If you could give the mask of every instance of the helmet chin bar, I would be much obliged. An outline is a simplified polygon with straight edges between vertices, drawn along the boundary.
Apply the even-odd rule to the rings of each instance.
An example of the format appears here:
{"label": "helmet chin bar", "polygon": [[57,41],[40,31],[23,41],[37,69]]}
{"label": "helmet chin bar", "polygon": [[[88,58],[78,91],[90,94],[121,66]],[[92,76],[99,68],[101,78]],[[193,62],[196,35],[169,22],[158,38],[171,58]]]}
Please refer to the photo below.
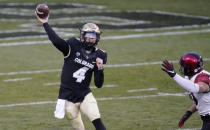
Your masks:
{"label": "helmet chin bar", "polygon": [[180,66],[180,70],[179,68],[180,73],[181,73],[186,76],[194,76],[192,75],[196,72],[189,71],[192,69],[186,67]]}
{"label": "helmet chin bar", "polygon": [[84,49],[89,51],[94,49],[94,47],[98,44],[96,43],[92,43],[84,42],[82,43],[84,48],[86,48]]}
{"label": "helmet chin bar", "polygon": [[191,69],[186,67],[180,66],[180,70],[179,68],[180,73],[184,74],[186,76],[192,76],[198,73],[202,70],[202,67],[200,67],[196,69],[193,70],[195,71],[189,71],[193,69]]}

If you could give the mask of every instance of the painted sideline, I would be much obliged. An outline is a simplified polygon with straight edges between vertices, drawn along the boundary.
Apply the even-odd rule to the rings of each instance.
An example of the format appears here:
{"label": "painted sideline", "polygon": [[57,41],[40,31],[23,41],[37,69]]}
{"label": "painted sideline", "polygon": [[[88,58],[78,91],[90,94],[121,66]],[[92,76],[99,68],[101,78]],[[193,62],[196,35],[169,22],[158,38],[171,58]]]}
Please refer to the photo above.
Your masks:
{"label": "painted sideline", "polygon": [[[0,73],[0,76],[13,75],[29,74],[35,74],[44,73],[59,72],[62,70],[60,69],[48,69],[46,70],[37,70],[31,71],[33,70],[26,71],[12,72]],[[116,64],[108,65],[104,65],[105,68],[125,67],[133,67],[138,66],[151,65],[162,64],[162,61],[158,61],[154,62],[144,62],[140,63],[126,64]],[[210,61],[210,58],[205,58],[202,60],[206,61]],[[178,63],[178,60],[172,60],[173,63]]]}
{"label": "painted sideline", "polygon": [[[187,94],[185,93],[158,93],[155,95],[149,95],[139,96],[135,96],[119,97],[108,97],[100,98],[96,98],[97,101],[103,101],[118,100],[122,100],[137,99],[149,98],[158,97],[176,96],[184,96]],[[6,108],[10,107],[23,106],[35,105],[50,104],[54,104],[57,102],[55,101],[40,101],[38,102],[34,102],[24,103],[20,103],[10,104],[0,105],[0,108]]]}

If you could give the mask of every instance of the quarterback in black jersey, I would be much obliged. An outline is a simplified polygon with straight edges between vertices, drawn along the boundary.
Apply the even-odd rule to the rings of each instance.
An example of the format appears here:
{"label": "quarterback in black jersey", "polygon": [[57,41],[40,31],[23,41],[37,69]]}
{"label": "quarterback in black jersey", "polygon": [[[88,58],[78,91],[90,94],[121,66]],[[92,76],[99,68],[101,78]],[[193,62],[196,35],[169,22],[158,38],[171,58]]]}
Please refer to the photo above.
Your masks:
{"label": "quarterback in black jersey", "polygon": [[54,113],[56,118],[62,119],[65,115],[70,121],[74,130],[84,130],[85,128],[81,118],[81,114],[80,111],[84,113],[91,121],[97,130],[106,130],[105,126],[101,120],[97,102],[92,93],[89,87],[91,80],[93,72],[94,74],[94,82],[96,87],[101,88],[104,81],[103,64],[106,64],[107,60],[107,54],[103,50],[96,48],[96,46],[100,39],[100,32],[99,28],[96,24],[92,23],[88,23],[84,24],[80,30],[80,38],[72,38],[65,40],[59,37],[50,26],[48,23],[49,14],[47,18],[41,18],[35,13],[38,20],[42,23],[45,30],[50,40],[57,49],[63,53],[64,57],[64,64],[62,70],[60,89],[55,112]]}

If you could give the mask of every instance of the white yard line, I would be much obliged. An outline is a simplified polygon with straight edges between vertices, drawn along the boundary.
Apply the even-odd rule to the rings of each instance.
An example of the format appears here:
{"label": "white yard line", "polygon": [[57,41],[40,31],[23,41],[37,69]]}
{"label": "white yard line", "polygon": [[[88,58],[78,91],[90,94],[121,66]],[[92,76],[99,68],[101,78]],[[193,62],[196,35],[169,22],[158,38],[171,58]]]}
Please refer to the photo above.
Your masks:
{"label": "white yard line", "polygon": [[151,91],[157,90],[157,88],[149,88],[147,89],[137,89],[127,90],[128,93],[136,92],[140,92]]}
{"label": "white yard line", "polygon": [[181,129],[176,129],[179,130],[200,130],[200,128],[183,128]]}
{"label": "white yard line", "polygon": [[[204,29],[202,30],[197,30],[187,31],[183,31],[167,32],[155,33],[135,34],[125,35],[111,36],[103,37],[102,40],[113,40],[124,39],[133,38],[150,37],[162,36],[177,35],[181,35],[194,34],[205,33],[209,33],[210,31],[210,29]],[[0,43],[0,47],[19,46],[20,45],[29,45],[44,44],[48,44],[51,42],[48,40],[44,40],[46,41],[34,41],[18,42],[10,42]]]}
{"label": "white yard line", "polygon": [[[146,62],[140,63],[126,64],[116,64],[108,65],[104,65],[105,68],[111,68],[118,67],[116,68],[121,67],[133,67],[138,66],[151,65],[162,64],[162,61],[157,61],[155,62]],[[210,58],[205,58],[202,60],[206,61],[210,61]],[[172,60],[173,63],[177,63],[180,61],[176,60]],[[1,72],[0,74],[1,76]]]}
{"label": "white yard line", "polygon": [[[137,99],[152,98],[157,97],[161,97],[176,96],[184,96],[187,94],[185,93],[158,93],[154,95],[135,96],[121,97],[110,97],[100,98],[96,98],[97,101],[105,101],[118,100],[122,100]],[[0,108],[6,108],[18,106],[24,106],[35,105],[50,104],[54,104],[57,102],[55,101],[39,101],[37,102],[22,103],[8,104],[0,105]]]}
{"label": "white yard line", "polygon": [[23,45],[31,45],[44,44],[48,44],[51,42],[48,40],[44,40],[46,41],[34,41],[20,42],[11,42],[1,43],[0,46],[1,47],[16,46]]}
{"label": "white yard line", "polygon": [[[62,70],[60,69],[50,69],[46,70],[36,70],[32,71],[32,70],[27,71],[11,72],[4,73],[0,73],[0,76],[13,75],[29,74],[33,74],[46,73],[59,72]],[[140,63],[126,64],[120,64],[104,65],[105,69],[106,68],[123,67],[133,67],[137,66],[152,65],[160,64],[163,62],[161,61],[157,61],[155,62],[144,62]],[[202,60],[206,61],[210,61],[210,58],[205,58]],[[177,63],[179,62],[176,60],[172,60],[172,62]]]}
{"label": "white yard line", "polygon": [[43,86],[54,86],[57,85],[55,86],[60,85],[60,82],[54,82],[52,83],[44,83]]}
{"label": "white yard line", "polygon": [[[182,16],[192,18],[197,18],[206,19],[210,19],[210,17],[204,16],[192,15],[181,13],[168,12],[164,11],[154,10],[155,11],[147,10],[143,10],[145,12],[152,12],[158,14],[164,14],[178,16]],[[142,10],[136,10],[136,12],[141,12]]]}
{"label": "white yard line", "polygon": [[20,106],[24,106],[35,105],[48,104],[56,103],[56,101],[40,101],[42,102],[37,102],[23,103],[18,103],[12,104],[0,105],[0,108],[7,107],[11,107]]}
{"label": "white yard line", "polygon": [[[210,25],[210,23],[206,25],[187,25],[183,26],[179,25],[181,26],[165,27],[153,28],[137,29],[121,29],[124,30],[128,30],[141,31],[145,31],[160,30],[176,29],[191,28],[209,27]],[[7,33],[11,33],[26,32],[33,32],[46,33],[45,31],[39,28],[30,29],[32,28],[28,29],[14,30],[0,30],[0,34],[3,33],[1,34]],[[77,31],[77,29],[69,28],[57,28],[56,27],[52,28],[56,31],[58,31],[58,33],[60,32],[61,34],[65,34],[65,31]],[[70,20],[73,18],[60,18],[60,20]],[[115,18],[113,18],[113,20],[119,20],[119,21],[123,19]],[[69,33],[73,36],[73,35],[75,36],[77,35],[73,33]],[[106,16],[106,20],[108,18],[109,20],[110,18]],[[29,27],[33,26],[32,25],[31,23]],[[103,18],[105,16],[99,16]],[[72,19],[76,19],[78,18],[74,18]],[[4,38],[0,38],[1,40]],[[128,22],[130,22],[129,19]],[[87,18],[89,18],[88,16]]]}
{"label": "white yard line", "polygon": [[2,80],[5,82],[14,82],[27,80],[31,80],[33,78],[29,77],[25,77],[27,78],[18,78],[8,79]]}
{"label": "white yard line", "polygon": [[[60,85],[60,82],[55,82],[51,83],[44,83],[43,86],[55,86]],[[104,87],[102,88],[108,88],[117,87],[119,85],[113,84],[106,84],[102,86]],[[90,86],[90,88],[94,89],[98,87],[95,86]]]}
{"label": "white yard line", "polygon": [[26,71],[12,72],[4,73],[0,73],[0,76],[11,75],[15,75],[28,74],[35,74],[44,73],[55,72],[59,72],[62,70],[60,69],[51,69],[47,70],[38,70],[32,71],[34,70]]}
{"label": "white yard line", "polygon": [[[106,84],[102,86],[104,87],[102,88],[109,88],[118,87],[118,85],[114,84]],[[94,86],[90,86],[91,89],[96,89],[98,87]]]}
{"label": "white yard line", "polygon": [[102,38],[104,40],[108,40],[112,39],[113,40],[122,39],[135,38],[146,37],[150,37],[163,36],[176,35],[180,35],[195,34],[202,33],[206,33],[210,32],[210,29],[202,29],[204,30],[200,30],[184,31],[178,31],[168,32],[154,33],[136,34],[125,35],[115,36],[109,36]]}
{"label": "white yard line", "polygon": [[97,98],[98,101],[102,101],[115,100],[121,100],[136,99],[140,99],[154,97],[159,97],[172,96],[176,96],[181,97],[179,96],[184,96],[187,94],[185,93],[159,93],[155,95],[149,95],[139,96],[135,96],[121,97],[113,97],[101,98]]}
{"label": "white yard line", "polygon": [[[108,65],[104,65],[105,68],[113,68],[118,67],[116,68],[121,67],[133,67],[138,66],[151,65],[161,64],[162,62],[163,61],[159,61],[155,62],[146,62],[140,63],[126,64],[114,64]],[[179,62],[177,61],[175,62],[173,63],[175,63]]]}
{"label": "white yard line", "polygon": [[[34,36],[20,36],[12,37],[0,38],[1,41],[16,40],[24,39],[25,40],[29,39],[29,40],[41,38],[48,38],[48,36],[46,35],[38,35]],[[59,32],[58,35],[60,34],[61,35],[64,37],[68,37],[66,36],[71,37],[76,36],[76,34],[70,33]],[[37,42],[29,41],[27,41],[29,42],[24,45],[30,45],[37,44]],[[20,43],[18,42],[9,42],[14,44],[11,44],[11,46],[16,46],[15,43]],[[47,43],[51,43],[49,42],[51,41],[47,40],[42,42],[46,43],[45,42],[48,41]],[[4,43],[2,43],[6,45],[4,46],[8,46]],[[44,43],[39,43],[42,44]]]}

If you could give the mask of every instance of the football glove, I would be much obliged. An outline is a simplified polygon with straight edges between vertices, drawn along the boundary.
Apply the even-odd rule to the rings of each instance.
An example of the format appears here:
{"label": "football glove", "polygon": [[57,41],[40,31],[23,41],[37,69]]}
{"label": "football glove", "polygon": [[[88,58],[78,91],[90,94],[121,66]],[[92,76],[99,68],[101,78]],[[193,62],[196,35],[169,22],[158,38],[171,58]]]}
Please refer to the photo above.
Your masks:
{"label": "football glove", "polygon": [[192,115],[192,112],[191,111],[187,111],[180,120],[178,124],[179,127],[181,128],[184,124],[187,119]]}
{"label": "football glove", "polygon": [[169,73],[167,74],[171,77],[173,77],[177,74],[176,73],[174,69],[172,61],[170,64],[168,61],[169,60],[165,60],[164,62],[163,60],[162,67],[164,68],[160,68],[167,73]]}

